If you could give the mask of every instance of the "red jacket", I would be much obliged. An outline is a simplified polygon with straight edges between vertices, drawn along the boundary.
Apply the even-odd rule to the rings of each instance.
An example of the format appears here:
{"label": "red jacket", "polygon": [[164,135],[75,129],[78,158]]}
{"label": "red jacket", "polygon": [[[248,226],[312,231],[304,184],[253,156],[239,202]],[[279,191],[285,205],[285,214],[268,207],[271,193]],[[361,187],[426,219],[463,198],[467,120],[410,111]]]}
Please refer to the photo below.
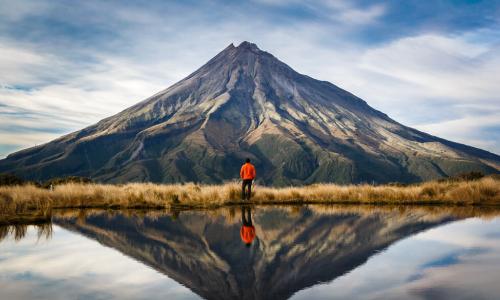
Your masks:
{"label": "red jacket", "polygon": [[246,163],[241,167],[240,174],[241,179],[246,180],[252,179],[251,180],[255,179],[256,173],[255,167],[250,163]]}
{"label": "red jacket", "polygon": [[254,226],[242,226],[240,231],[240,235],[242,240],[245,244],[251,244],[254,239],[256,235]]}

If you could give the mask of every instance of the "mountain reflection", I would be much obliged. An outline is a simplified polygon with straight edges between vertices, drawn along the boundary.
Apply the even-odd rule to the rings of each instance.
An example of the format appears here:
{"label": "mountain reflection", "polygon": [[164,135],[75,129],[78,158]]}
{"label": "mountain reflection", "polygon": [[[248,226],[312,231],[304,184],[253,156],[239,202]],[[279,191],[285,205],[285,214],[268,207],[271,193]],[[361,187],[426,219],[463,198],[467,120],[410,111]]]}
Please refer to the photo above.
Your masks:
{"label": "mountain reflection", "polygon": [[452,220],[461,218],[461,214],[451,214],[446,212],[434,213],[425,210],[413,209],[409,210],[393,209],[373,210],[295,207],[289,208],[254,208],[243,207],[223,209],[215,211],[188,211],[172,215],[152,214],[141,215],[122,213],[107,213],[71,214],[54,217],[54,222],[59,226],[84,235],[115,249],[163,273],[206,299],[286,299],[298,291],[322,282],[328,282],[361,265],[374,254],[384,249],[394,242],[418,232]]}

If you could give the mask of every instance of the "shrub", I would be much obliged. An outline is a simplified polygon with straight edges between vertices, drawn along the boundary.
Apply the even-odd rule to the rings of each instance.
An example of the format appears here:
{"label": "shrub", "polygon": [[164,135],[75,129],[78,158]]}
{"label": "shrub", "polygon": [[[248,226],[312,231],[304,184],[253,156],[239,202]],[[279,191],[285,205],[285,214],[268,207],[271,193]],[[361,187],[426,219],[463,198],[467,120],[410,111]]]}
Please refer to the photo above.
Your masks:
{"label": "shrub", "polygon": [[13,174],[3,173],[1,173],[0,176],[0,186],[5,186],[22,185],[26,182],[22,179]]}
{"label": "shrub", "polygon": [[55,186],[70,183],[81,183],[79,184],[88,183],[93,183],[93,182],[90,178],[86,177],[73,176],[69,176],[67,177],[53,178],[46,181],[42,184],[43,189],[44,188],[50,188],[51,185]]}
{"label": "shrub", "polygon": [[439,180],[440,182],[449,181],[471,181],[478,180],[484,177],[485,176],[483,173],[475,171],[470,171],[472,172],[462,173]]}

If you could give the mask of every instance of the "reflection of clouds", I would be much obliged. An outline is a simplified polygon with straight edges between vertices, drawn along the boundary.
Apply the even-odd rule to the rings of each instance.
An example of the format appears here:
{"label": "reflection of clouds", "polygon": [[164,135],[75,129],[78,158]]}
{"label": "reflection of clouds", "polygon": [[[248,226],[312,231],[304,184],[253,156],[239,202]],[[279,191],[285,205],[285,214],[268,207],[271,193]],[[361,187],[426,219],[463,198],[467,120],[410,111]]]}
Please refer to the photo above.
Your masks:
{"label": "reflection of clouds", "polygon": [[420,297],[432,294],[443,295],[450,299],[471,299],[476,298],[495,299],[500,291],[498,284],[499,261],[500,255],[496,253],[492,255],[488,254],[482,254],[471,256],[463,256],[456,264],[446,267],[430,268],[426,270],[421,279],[405,286],[400,287],[399,289],[408,291],[409,294]]}
{"label": "reflection of clouds", "polygon": [[441,267],[427,269],[423,275],[421,280],[416,281],[409,285],[401,288],[409,291],[409,293],[420,297],[430,293],[435,293],[445,296],[450,299],[475,299],[479,298],[486,299],[496,299],[500,291],[498,284],[498,278],[500,267],[500,255],[499,251],[476,254],[476,255],[467,254],[459,257],[457,263],[448,267],[440,268]]}
{"label": "reflection of clouds", "polygon": [[499,228],[500,224],[500,219],[496,218],[492,220],[486,221],[491,225],[485,228],[484,221],[478,218],[471,218],[454,224],[430,230],[424,234],[419,234],[414,238],[451,244],[461,247],[493,247],[497,248],[500,247],[497,242],[486,237],[492,234],[500,234],[495,228]]}
{"label": "reflection of clouds", "polygon": [[330,283],[316,286],[300,292],[295,295],[296,299],[435,299],[443,298],[450,299],[469,299],[476,298],[495,299],[500,292],[498,281],[500,273],[500,245],[497,239],[493,237],[500,234],[499,224],[500,218],[485,220],[475,218],[453,223],[429,230],[395,244],[385,251],[373,257],[364,265]]}
{"label": "reflection of clouds", "polygon": [[53,240],[46,242],[37,242],[36,232],[30,227],[26,238],[16,243],[10,239],[0,243],[0,286],[2,297],[9,299],[29,299],[33,298],[62,299],[91,298],[91,299],[132,298],[144,297],[151,298],[198,298],[194,294],[171,279],[129,258],[118,252],[75,234],[62,230],[55,225]]}
{"label": "reflection of clouds", "polygon": [[470,256],[479,255],[488,252],[488,250],[483,248],[475,247],[476,248],[462,249],[458,250],[460,251],[453,252],[446,255],[435,260],[430,261],[422,266],[422,269],[425,269],[439,267],[444,267],[454,265],[459,263],[461,259],[465,256]]}

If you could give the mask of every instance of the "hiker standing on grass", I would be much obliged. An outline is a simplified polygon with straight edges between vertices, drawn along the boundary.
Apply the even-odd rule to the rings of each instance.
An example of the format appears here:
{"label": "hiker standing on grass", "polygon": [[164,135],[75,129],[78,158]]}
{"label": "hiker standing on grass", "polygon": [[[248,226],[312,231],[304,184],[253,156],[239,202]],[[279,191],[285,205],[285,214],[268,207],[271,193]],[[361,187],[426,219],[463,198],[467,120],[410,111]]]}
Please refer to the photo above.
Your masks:
{"label": "hiker standing on grass", "polygon": [[245,200],[250,200],[251,194],[252,181],[255,179],[256,173],[255,167],[250,163],[250,159],[248,158],[247,158],[245,163],[241,168],[240,172],[240,176],[242,180],[242,199]]}

